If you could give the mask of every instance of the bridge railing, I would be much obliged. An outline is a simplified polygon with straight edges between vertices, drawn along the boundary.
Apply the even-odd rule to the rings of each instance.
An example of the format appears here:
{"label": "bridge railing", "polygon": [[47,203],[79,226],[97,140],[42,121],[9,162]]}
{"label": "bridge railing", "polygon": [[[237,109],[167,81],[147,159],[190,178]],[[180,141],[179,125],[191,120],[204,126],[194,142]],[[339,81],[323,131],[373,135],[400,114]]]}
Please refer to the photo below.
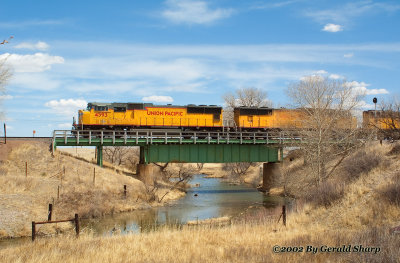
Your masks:
{"label": "bridge railing", "polygon": [[117,142],[127,144],[161,144],[176,143],[180,144],[185,143],[219,144],[221,143],[228,144],[232,143],[239,144],[288,144],[301,139],[289,133],[281,131],[240,132],[238,131],[212,132],[196,131],[164,130],[138,129],[136,130],[54,130],[53,135],[53,143],[57,140],[58,144],[67,144],[72,141],[78,145],[83,142],[90,144],[94,142],[99,143],[99,141],[102,146],[105,141],[109,144],[113,145]]}

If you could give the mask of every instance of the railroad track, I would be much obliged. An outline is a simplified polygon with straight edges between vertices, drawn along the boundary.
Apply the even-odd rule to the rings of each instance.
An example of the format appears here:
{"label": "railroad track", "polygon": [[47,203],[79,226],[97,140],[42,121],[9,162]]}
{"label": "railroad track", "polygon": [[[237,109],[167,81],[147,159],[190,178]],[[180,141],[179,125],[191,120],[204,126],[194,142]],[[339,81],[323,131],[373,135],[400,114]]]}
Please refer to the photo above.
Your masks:
{"label": "railroad track", "polygon": [[[31,141],[49,141],[49,143],[52,139],[52,137],[8,137],[7,135],[7,141],[14,141],[18,140]],[[0,143],[4,143],[4,137],[0,137]]]}

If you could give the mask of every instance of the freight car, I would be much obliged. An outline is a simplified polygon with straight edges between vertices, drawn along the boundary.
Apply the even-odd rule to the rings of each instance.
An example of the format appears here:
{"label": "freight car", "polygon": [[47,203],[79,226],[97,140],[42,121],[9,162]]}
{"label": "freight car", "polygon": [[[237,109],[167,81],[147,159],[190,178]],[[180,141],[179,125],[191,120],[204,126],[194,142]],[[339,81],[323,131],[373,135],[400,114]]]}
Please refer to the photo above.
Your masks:
{"label": "freight car", "polygon": [[186,106],[166,105],[155,105],[151,103],[101,103],[94,102],[88,103],[87,110],[79,110],[78,115],[78,123],[72,124],[76,130],[104,129],[123,130],[142,128],[178,128],[182,130],[208,130],[217,131],[222,130],[222,107],[214,105],[195,105],[191,104]]}

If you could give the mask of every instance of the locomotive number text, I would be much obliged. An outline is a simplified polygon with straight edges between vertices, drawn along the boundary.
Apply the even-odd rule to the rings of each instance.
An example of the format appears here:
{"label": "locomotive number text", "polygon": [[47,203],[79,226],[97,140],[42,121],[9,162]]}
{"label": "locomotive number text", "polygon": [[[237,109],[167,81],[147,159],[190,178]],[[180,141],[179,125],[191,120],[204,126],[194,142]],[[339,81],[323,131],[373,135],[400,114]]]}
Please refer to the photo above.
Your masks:
{"label": "locomotive number text", "polygon": [[109,113],[105,112],[97,112],[96,114],[95,112],[95,117],[107,117],[107,114]]}

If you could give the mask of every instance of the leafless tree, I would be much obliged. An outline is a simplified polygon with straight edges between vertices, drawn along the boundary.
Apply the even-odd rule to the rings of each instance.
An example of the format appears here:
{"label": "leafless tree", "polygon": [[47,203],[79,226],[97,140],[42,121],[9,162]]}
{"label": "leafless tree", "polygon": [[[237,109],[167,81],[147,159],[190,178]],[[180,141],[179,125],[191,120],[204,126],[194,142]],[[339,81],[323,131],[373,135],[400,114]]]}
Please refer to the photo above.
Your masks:
{"label": "leafless tree", "polygon": [[252,107],[252,106],[256,107],[271,106],[271,102],[267,98],[267,94],[265,91],[252,87],[247,88],[243,88],[237,89],[234,93],[230,92],[223,95],[223,99],[225,103],[226,107],[224,109],[224,114],[223,119],[226,124],[233,124],[233,110],[235,107],[244,106]]}
{"label": "leafless tree", "polygon": [[297,83],[290,85],[286,91],[293,104],[303,112],[305,117],[302,121],[302,129],[295,131],[302,137],[302,143],[299,145],[303,151],[304,157],[311,170],[313,180],[316,185],[330,176],[341,163],[345,157],[349,155],[359,144],[361,140],[356,140],[358,133],[356,119],[352,114],[356,109],[364,95],[356,92],[353,88],[344,81],[330,79],[320,76],[307,76]]}
{"label": "leafless tree", "polygon": [[[6,66],[7,57],[0,59],[0,104],[2,96],[6,93],[6,86],[8,83],[12,75],[10,67],[7,64]],[[2,109],[0,112],[0,119],[2,119],[4,118],[3,114],[4,114]],[[9,42],[6,40],[0,43],[0,44],[4,44]],[[10,40],[12,38],[11,36]]]}
{"label": "leafless tree", "polygon": [[[146,191],[149,197],[149,201],[156,201],[160,203],[165,197],[169,193],[175,189],[183,189],[187,183],[193,176],[196,169],[190,165],[180,163],[180,164],[176,165],[177,170],[173,168],[167,164],[167,165],[163,166],[163,165],[156,164],[160,169],[161,175],[163,180],[155,182],[153,186],[145,185]],[[157,191],[163,188],[167,190],[160,196],[157,195]]]}
{"label": "leafless tree", "polygon": [[113,164],[118,165],[125,166],[125,167],[130,169],[135,170],[137,165],[139,161],[139,152],[138,147],[129,147],[123,146],[125,147],[104,147],[104,156],[105,160]]}

